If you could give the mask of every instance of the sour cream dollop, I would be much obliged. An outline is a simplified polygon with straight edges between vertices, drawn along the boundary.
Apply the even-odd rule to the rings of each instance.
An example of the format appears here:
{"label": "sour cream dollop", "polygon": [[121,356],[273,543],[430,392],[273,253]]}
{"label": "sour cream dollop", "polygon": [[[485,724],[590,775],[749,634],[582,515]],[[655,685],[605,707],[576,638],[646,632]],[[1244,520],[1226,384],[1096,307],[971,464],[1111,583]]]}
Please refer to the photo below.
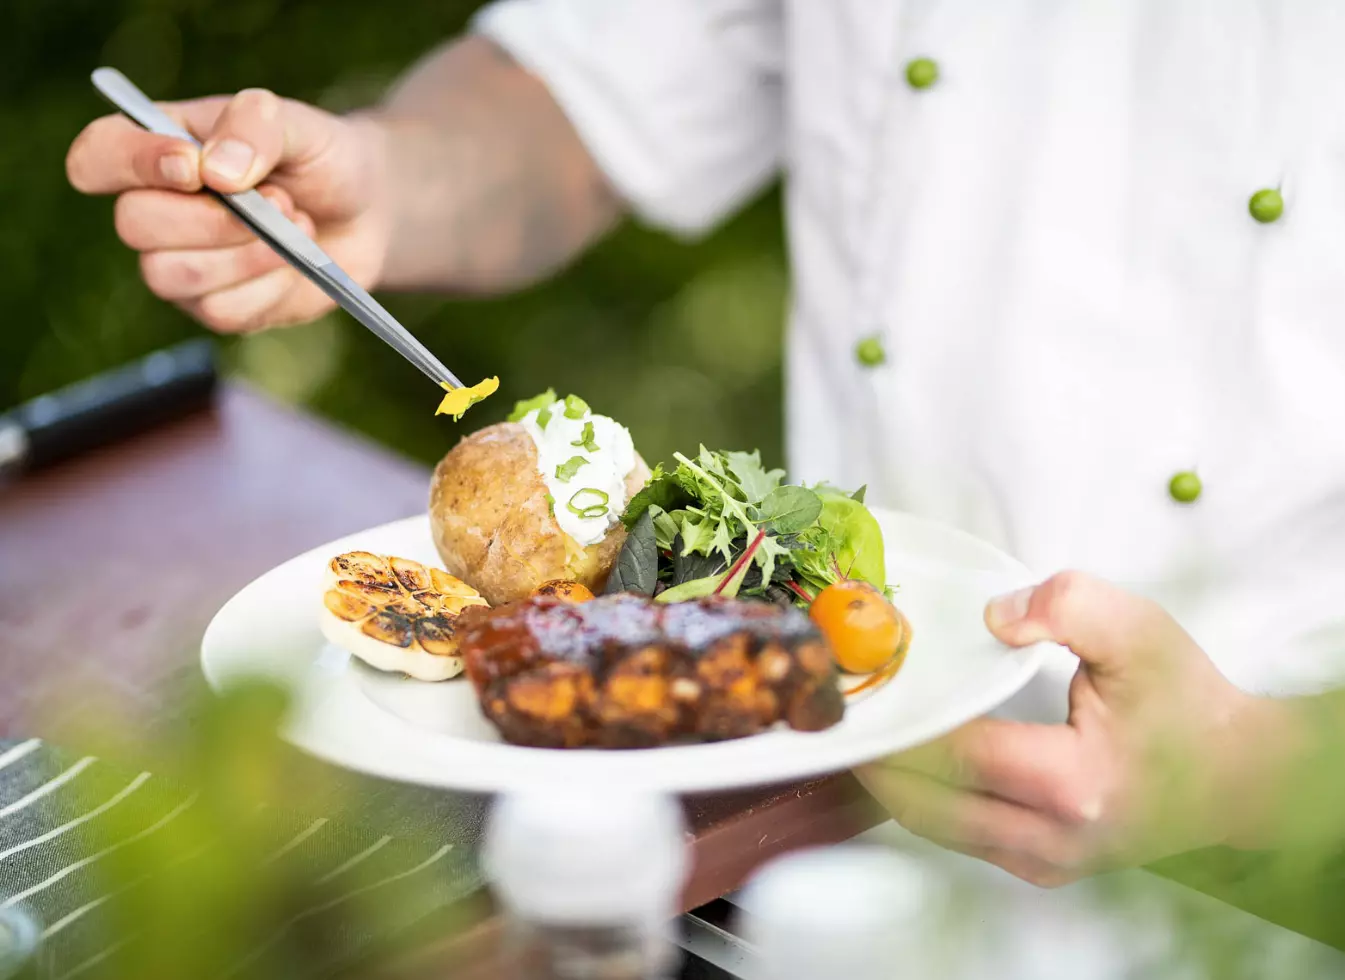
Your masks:
{"label": "sour cream dollop", "polygon": [[[619,519],[627,504],[626,479],[635,465],[635,449],[628,429],[608,417],[595,414],[585,406],[582,415],[574,419],[566,415],[567,401],[558,399],[548,406],[531,410],[519,420],[535,443],[539,469],[553,502],[553,512],[560,528],[578,543],[586,547],[600,542]],[[539,425],[539,417],[545,418],[545,425]]]}

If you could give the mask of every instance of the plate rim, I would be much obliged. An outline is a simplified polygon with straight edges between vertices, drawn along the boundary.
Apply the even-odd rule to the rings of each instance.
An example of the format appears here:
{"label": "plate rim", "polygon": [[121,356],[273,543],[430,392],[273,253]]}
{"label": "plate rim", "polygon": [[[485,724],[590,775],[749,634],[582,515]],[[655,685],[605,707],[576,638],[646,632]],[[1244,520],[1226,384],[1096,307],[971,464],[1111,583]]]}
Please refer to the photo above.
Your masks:
{"label": "plate rim", "polygon": [[[433,756],[420,750],[396,760],[365,758],[346,741],[312,737],[316,733],[303,730],[303,709],[281,729],[281,738],[307,754],[336,767],[381,779],[450,791],[491,794],[511,790],[513,786],[482,773],[489,768],[479,763],[453,771],[450,779],[436,778]],[[649,781],[651,788],[678,794],[723,792],[804,781],[842,772],[905,749],[876,748],[872,743],[884,741],[882,730],[860,734],[835,747],[832,754],[844,755],[851,761],[826,760],[827,753],[809,753],[805,761],[788,766],[788,773],[771,772],[750,781],[712,778],[717,767],[704,767],[708,777],[698,783],[682,780],[671,786],[657,779]],[[199,663],[210,690],[218,695],[233,675],[212,652],[234,606],[241,604],[270,576],[281,574],[288,566],[317,559],[365,538],[428,522],[428,513],[417,513],[358,530],[303,551],[269,568],[236,591],[216,612],[201,637]],[[1022,648],[1004,648],[1015,657],[1015,667],[959,707],[957,721],[935,715],[913,729],[918,737],[902,739],[910,747],[926,743],[998,708],[1015,696],[1040,672],[1054,643],[1045,642]],[[974,534],[934,519],[906,511],[873,507],[876,516],[915,522],[993,556],[1008,567],[995,573],[1033,582],[1033,573],[1018,559]],[[648,755],[649,750],[557,750],[484,742],[509,753],[526,752],[533,759],[558,753],[589,758],[617,755],[627,757]],[[337,692],[342,698],[358,697],[367,710],[389,724],[414,731],[413,725],[378,704],[357,686],[358,682],[345,681],[356,689]],[[567,779],[581,784],[608,777],[599,772],[567,775]],[[297,704],[303,704],[315,682],[297,685]],[[315,616],[312,631],[325,647]],[[300,676],[312,678],[311,664]],[[806,738],[826,733],[794,733]]]}

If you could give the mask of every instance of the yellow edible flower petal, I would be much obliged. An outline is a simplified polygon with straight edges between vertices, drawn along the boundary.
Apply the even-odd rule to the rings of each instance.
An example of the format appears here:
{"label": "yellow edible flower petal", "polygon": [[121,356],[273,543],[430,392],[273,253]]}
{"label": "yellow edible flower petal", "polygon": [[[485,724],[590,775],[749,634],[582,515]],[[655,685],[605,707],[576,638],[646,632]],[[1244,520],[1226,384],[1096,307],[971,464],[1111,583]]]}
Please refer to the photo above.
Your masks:
{"label": "yellow edible flower petal", "polygon": [[447,392],[436,410],[436,415],[449,414],[453,416],[454,421],[458,421],[469,408],[495,392],[499,386],[499,377],[490,377],[473,386],[468,387],[454,388],[447,382],[441,382],[441,385]]}

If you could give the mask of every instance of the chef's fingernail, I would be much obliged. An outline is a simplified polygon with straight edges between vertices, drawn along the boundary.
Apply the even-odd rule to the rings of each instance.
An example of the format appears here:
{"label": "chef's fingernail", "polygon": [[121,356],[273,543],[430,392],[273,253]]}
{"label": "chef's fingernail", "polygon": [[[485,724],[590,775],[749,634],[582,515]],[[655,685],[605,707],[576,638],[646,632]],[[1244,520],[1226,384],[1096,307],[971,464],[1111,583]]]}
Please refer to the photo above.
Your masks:
{"label": "chef's fingernail", "polygon": [[991,600],[987,608],[986,618],[989,626],[993,629],[1003,628],[1017,623],[1026,617],[1034,588],[1028,587]]}
{"label": "chef's fingernail", "polygon": [[1079,813],[1083,820],[1090,823],[1096,822],[1102,816],[1102,806],[1100,801],[1093,799],[1083,804],[1079,809]]}
{"label": "chef's fingernail", "polygon": [[164,180],[173,185],[182,186],[192,183],[194,169],[190,160],[180,153],[171,153],[162,157],[159,162],[159,171]]}
{"label": "chef's fingernail", "polygon": [[247,144],[237,140],[227,139],[207,149],[204,159],[205,166],[215,174],[231,181],[241,181],[247,176],[255,157],[255,151]]}

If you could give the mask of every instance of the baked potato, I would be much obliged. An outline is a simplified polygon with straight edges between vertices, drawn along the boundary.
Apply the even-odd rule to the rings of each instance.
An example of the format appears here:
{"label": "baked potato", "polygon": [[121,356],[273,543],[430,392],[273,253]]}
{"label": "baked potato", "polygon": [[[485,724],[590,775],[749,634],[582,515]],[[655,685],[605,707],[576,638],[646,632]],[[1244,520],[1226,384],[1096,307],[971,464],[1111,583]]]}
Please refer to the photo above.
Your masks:
{"label": "baked potato", "polygon": [[[492,606],[527,597],[541,584],[556,580],[575,581],[600,594],[627,535],[618,517],[625,503],[612,500],[611,522],[603,538],[585,546],[563,531],[552,510],[566,505],[552,497],[540,468],[537,444],[523,422],[507,422],[489,426],[463,438],[439,463],[432,477],[429,512],[434,542],[446,569],[478,590]],[[636,452],[633,465],[624,479],[626,501],[650,479],[650,470]]]}

